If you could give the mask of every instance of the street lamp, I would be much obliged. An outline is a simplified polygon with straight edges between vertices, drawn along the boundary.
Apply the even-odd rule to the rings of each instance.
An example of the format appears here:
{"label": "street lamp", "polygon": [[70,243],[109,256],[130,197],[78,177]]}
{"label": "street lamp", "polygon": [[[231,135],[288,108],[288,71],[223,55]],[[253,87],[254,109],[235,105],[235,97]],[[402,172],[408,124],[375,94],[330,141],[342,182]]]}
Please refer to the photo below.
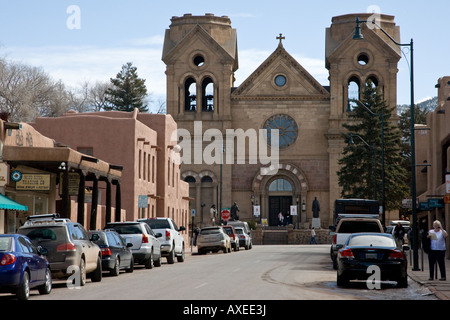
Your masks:
{"label": "street lamp", "polygon": [[376,146],[372,146],[367,143],[360,135],[350,133],[348,144],[354,144],[353,136],[358,138],[369,148],[373,150],[374,154],[374,199],[378,198],[377,197],[377,191],[376,184],[377,186],[376,180],[377,182],[376,175],[376,171],[377,163],[376,158],[377,160],[376,151]]}
{"label": "street lamp", "polygon": [[392,42],[400,47],[404,47],[405,46],[410,48],[410,118],[411,126],[410,130],[411,134],[410,140],[411,148],[411,187],[412,209],[412,216],[413,224],[412,228],[413,234],[413,239],[412,243],[413,247],[413,271],[421,270],[418,267],[418,241],[416,195],[416,175],[415,170],[416,166],[415,161],[415,138],[414,134],[415,130],[414,125],[414,72],[413,39],[411,39],[410,43],[403,44],[399,43],[395,40],[375,22],[375,19],[368,21],[360,21],[357,16],[356,21],[355,33],[352,38],[355,40],[362,40],[364,37],[361,32],[360,23],[366,23],[370,22],[385,34]]}
{"label": "street lamp", "polygon": [[[386,225],[385,214],[385,209],[386,205],[385,200],[385,152],[384,137],[384,113],[382,112],[379,114],[375,113],[362,102],[360,100],[356,99],[350,99],[347,105],[347,112],[351,111],[350,105],[350,101],[358,103],[359,105],[363,107],[373,116],[379,116],[381,120],[381,141],[382,163],[382,222],[384,226]],[[362,37],[362,34],[359,35]]]}

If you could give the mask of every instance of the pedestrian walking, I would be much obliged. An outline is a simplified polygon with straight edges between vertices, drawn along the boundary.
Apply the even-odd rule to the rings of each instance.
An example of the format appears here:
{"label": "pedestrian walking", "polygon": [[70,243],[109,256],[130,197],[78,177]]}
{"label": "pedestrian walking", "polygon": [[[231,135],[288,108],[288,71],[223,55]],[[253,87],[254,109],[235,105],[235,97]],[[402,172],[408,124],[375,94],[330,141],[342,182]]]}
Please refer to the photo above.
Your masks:
{"label": "pedestrian walking", "polygon": [[309,244],[312,244],[314,242],[316,244],[318,244],[316,238],[316,234],[314,228],[315,227],[312,227],[311,232],[311,238]]}
{"label": "pedestrian walking", "polygon": [[398,246],[401,247],[404,243],[404,229],[401,223],[399,222],[398,222],[394,229],[394,233],[395,239],[396,241]]}
{"label": "pedestrian walking", "polygon": [[215,225],[215,221],[217,213],[217,211],[214,204],[213,204],[210,209],[210,222],[213,227]]}
{"label": "pedestrian walking", "polygon": [[428,255],[429,263],[429,268],[430,276],[429,280],[434,280],[434,271],[436,262],[439,266],[441,276],[440,281],[446,281],[445,257],[446,249],[445,240],[448,235],[446,231],[442,228],[441,222],[437,220],[433,222],[433,229],[429,230],[428,237],[431,241],[430,251]]}

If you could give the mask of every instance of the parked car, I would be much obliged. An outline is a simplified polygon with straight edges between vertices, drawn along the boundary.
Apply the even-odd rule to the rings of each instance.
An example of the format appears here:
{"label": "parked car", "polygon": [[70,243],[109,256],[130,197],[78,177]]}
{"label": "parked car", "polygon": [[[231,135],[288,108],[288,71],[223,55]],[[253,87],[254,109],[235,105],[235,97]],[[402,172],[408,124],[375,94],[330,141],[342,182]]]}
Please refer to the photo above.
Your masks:
{"label": "parked car", "polygon": [[134,244],[130,243],[126,243],[124,239],[113,229],[89,231],[90,235],[98,234],[98,240],[94,241],[101,249],[102,261],[102,269],[110,271],[110,274],[114,276],[119,276],[120,270],[124,269],[130,273],[134,271],[134,260],[131,248]]}
{"label": "parked car", "polygon": [[[87,232],[82,225],[65,218],[60,218],[59,214],[47,214],[30,216],[22,227],[19,228],[18,233],[27,236],[35,246],[42,246],[48,251],[47,258],[50,263],[52,274],[54,278],[68,278],[72,276],[74,281],[75,285],[84,286],[86,282],[86,278],[90,277],[93,282],[98,282],[102,280],[102,271],[101,252],[99,247],[93,241],[97,237],[90,238]],[[75,276],[72,275],[75,271]]]}
{"label": "parked car", "polygon": [[236,232],[233,226],[229,225],[227,225],[221,226],[230,238],[231,244],[232,249],[234,249],[234,251],[239,251],[240,247],[238,234]]}
{"label": "parked car", "polygon": [[242,221],[238,220],[227,221],[227,225],[230,225],[234,227],[234,228],[238,227],[242,227],[243,228],[245,233],[248,234],[250,234],[250,228],[247,222]]}
{"label": "parked car", "polygon": [[244,229],[243,227],[235,227],[236,233],[238,234],[239,240],[239,246],[245,248],[245,250],[248,250],[252,248],[252,240],[250,234],[247,234]]}
{"label": "parked car", "polygon": [[144,264],[145,268],[150,269],[154,266],[158,267],[161,266],[161,243],[157,238],[162,237],[161,233],[155,234],[151,228],[146,223],[137,221],[133,222],[118,222],[108,223],[105,227],[105,229],[113,229],[119,233],[126,242],[133,243],[131,248],[135,263],[140,264]]}
{"label": "parked car", "polygon": [[30,289],[37,288],[40,294],[49,294],[52,289],[52,279],[50,265],[46,258],[44,257],[47,252],[43,247],[35,247],[28,238],[22,235],[14,234],[0,234],[0,292],[8,292],[16,294],[17,298],[21,300],[28,300],[30,293]]}
{"label": "parked car", "polygon": [[367,270],[369,266],[376,266],[380,268],[380,280],[388,280],[397,281],[398,287],[407,288],[407,260],[403,250],[409,249],[407,247],[399,248],[396,243],[394,238],[391,234],[383,233],[354,233],[348,237],[344,247],[339,250],[337,261],[338,266],[337,273],[337,285],[342,286],[347,284],[349,280],[357,279],[362,280],[366,280],[369,275]]}
{"label": "parked car", "polygon": [[[379,219],[375,218],[342,218],[337,225],[332,240],[332,244],[330,250],[330,254],[334,269],[337,269],[337,254],[339,250],[343,247],[347,240],[349,236],[353,233],[366,232],[370,232],[383,233],[384,229]],[[334,226],[329,228],[334,229]]]}
{"label": "parked car", "polygon": [[216,252],[222,249],[224,253],[231,252],[231,239],[220,226],[216,226],[212,227],[206,227],[201,229],[197,239],[197,246],[199,254],[205,254],[209,251]]}
{"label": "parked car", "polygon": [[185,226],[181,226],[178,228],[174,221],[170,218],[160,217],[155,218],[147,219],[139,219],[138,221],[146,222],[155,233],[161,233],[163,237],[159,238],[161,245],[161,252],[162,256],[167,258],[168,264],[173,264],[176,256],[178,262],[183,262],[185,258],[184,237],[180,232],[185,230]]}

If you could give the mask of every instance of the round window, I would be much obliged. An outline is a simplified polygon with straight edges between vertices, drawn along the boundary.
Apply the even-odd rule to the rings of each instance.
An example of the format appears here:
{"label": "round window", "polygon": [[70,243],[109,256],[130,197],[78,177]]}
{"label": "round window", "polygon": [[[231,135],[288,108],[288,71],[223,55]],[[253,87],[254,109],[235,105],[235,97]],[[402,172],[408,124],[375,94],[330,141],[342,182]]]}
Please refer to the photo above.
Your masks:
{"label": "round window", "polygon": [[359,55],[357,59],[358,59],[358,64],[362,65],[363,66],[367,65],[369,61],[369,56],[368,58],[367,54],[363,53]]}
{"label": "round window", "polygon": [[278,130],[278,145],[280,149],[284,149],[288,147],[293,144],[296,140],[298,135],[298,126],[293,118],[285,114],[276,114],[267,119],[263,127],[263,128],[267,130],[267,143],[272,146],[272,135],[271,130]]}
{"label": "round window", "polygon": [[204,65],[205,61],[204,57],[201,55],[196,55],[193,60],[194,65],[197,65],[195,66],[200,67]]}
{"label": "round window", "polygon": [[283,75],[277,75],[274,80],[275,83],[278,87],[282,87],[286,84],[287,80],[285,76]]}

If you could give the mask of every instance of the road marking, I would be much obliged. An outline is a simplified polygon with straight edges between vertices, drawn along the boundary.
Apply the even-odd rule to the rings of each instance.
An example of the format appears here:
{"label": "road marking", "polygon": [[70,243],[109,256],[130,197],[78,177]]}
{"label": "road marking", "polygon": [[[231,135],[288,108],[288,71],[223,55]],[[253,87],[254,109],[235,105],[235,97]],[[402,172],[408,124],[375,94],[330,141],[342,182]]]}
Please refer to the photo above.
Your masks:
{"label": "road marking", "polygon": [[204,283],[197,286],[193,288],[195,289],[198,289],[208,284],[206,283]]}

